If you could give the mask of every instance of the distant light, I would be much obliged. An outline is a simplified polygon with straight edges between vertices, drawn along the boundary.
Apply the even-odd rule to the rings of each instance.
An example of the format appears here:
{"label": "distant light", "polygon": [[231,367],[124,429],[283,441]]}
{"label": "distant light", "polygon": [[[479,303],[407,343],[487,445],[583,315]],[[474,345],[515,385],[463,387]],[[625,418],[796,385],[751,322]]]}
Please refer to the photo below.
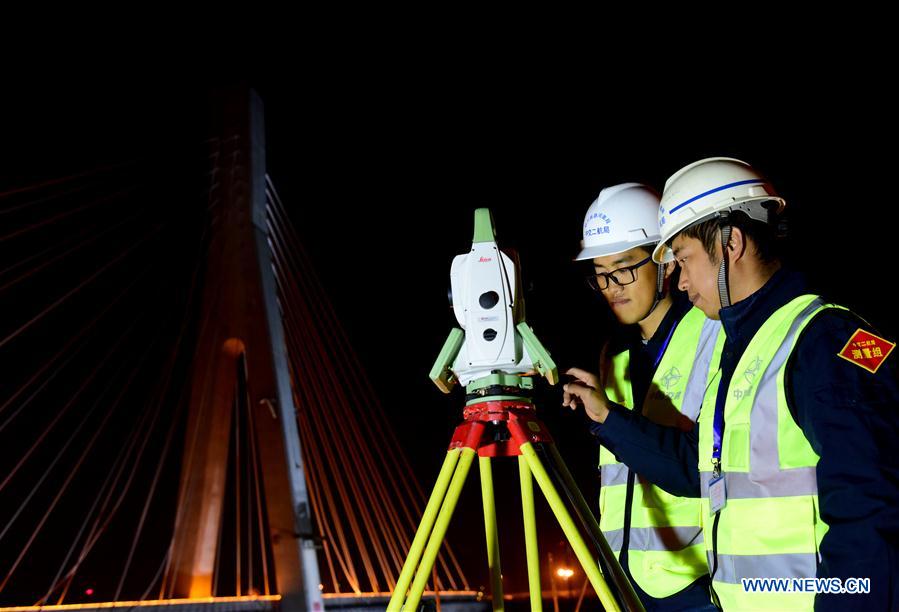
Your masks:
{"label": "distant light", "polygon": [[557,575],[562,578],[567,579],[573,576],[574,572],[571,568],[559,568],[557,571]]}
{"label": "distant light", "polygon": [[323,586],[324,586],[321,582],[318,586],[319,590],[322,591],[323,591]]}
{"label": "distant light", "polygon": [[94,593],[94,589],[92,588],[88,588],[85,590],[85,594],[89,596],[92,596]]}

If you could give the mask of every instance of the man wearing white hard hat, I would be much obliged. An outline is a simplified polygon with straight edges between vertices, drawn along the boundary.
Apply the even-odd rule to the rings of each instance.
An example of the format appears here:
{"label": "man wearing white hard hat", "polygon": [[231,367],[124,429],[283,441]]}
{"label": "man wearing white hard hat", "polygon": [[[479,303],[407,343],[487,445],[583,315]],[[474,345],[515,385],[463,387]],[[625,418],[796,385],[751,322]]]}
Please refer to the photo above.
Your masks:
{"label": "man wearing white hard hat", "polygon": [[[893,342],[881,337],[862,318],[810,292],[802,276],[782,264],[775,228],[784,203],[767,180],[744,161],[710,157],[683,168],[667,181],[659,213],[661,239],[653,254],[656,262],[677,261],[681,271],[679,286],[709,318],[721,321],[725,334],[716,376],[706,392],[697,425],[698,437],[675,434],[614,405],[599,391],[577,383],[567,385],[567,393],[577,396],[602,425],[614,451],[671,493],[701,495],[704,540],[712,576],[713,598],[726,610],[899,610],[899,463],[895,446],[899,440],[899,390]],[[690,465],[696,481],[688,487],[670,475]],[[831,257],[840,256],[840,249],[828,249]]]}
{"label": "man wearing white hard hat", "polygon": [[[575,260],[590,262],[591,268],[587,283],[604,298],[619,324],[604,348],[599,377],[576,367],[567,372],[586,384],[603,388],[605,393],[620,405],[642,413],[658,424],[692,430],[709,377],[709,365],[721,325],[690,305],[682,294],[673,300],[667,284],[675,264],[653,265],[650,254],[659,240],[658,223],[659,194],[645,185],[627,183],[605,188],[588,209],[583,226],[582,249]],[[714,610],[709,594],[709,578],[700,518],[700,500],[674,496],[653,485],[644,475],[632,471],[604,446],[600,446],[599,463],[601,478],[600,527],[647,610]],[[602,444],[602,430],[593,428]]]}

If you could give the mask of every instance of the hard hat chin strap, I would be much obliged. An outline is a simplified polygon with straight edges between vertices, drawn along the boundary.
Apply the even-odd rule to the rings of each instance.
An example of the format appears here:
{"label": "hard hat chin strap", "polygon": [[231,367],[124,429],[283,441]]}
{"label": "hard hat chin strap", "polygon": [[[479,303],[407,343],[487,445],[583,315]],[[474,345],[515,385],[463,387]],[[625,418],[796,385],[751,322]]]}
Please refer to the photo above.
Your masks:
{"label": "hard hat chin strap", "polygon": [[665,268],[666,264],[657,264],[657,278],[655,298],[652,305],[648,311],[640,320],[642,321],[651,315],[665,296]]}
{"label": "hard hat chin strap", "polygon": [[724,223],[721,229],[722,255],[722,259],[718,273],[718,290],[722,308],[726,308],[731,305],[729,292],[728,273],[729,262],[728,249],[732,228],[727,219],[727,215],[723,213]]}

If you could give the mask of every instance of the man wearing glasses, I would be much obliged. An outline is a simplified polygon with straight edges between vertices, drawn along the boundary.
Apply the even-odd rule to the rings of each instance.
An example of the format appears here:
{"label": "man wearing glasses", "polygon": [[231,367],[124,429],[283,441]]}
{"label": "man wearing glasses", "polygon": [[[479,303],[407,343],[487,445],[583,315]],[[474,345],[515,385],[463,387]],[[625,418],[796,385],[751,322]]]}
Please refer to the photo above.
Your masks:
{"label": "man wearing glasses", "polygon": [[[659,197],[652,189],[640,184],[628,183],[605,188],[588,209],[583,226],[583,248],[575,260],[591,260],[593,271],[587,278],[588,285],[603,296],[619,324],[604,348],[599,377],[575,367],[567,372],[592,388],[602,387],[608,397],[622,406],[640,412],[656,423],[686,431],[692,430],[706,385],[720,323],[707,320],[701,311],[694,309],[682,294],[674,300],[667,285],[675,265],[651,263],[651,251],[660,238],[657,224]],[[599,462],[601,476],[600,527],[647,610],[713,610],[708,591],[709,579],[701,528],[699,500],[670,495],[621,463],[605,445],[600,446]],[[603,429],[594,423],[591,429],[603,445]]]}

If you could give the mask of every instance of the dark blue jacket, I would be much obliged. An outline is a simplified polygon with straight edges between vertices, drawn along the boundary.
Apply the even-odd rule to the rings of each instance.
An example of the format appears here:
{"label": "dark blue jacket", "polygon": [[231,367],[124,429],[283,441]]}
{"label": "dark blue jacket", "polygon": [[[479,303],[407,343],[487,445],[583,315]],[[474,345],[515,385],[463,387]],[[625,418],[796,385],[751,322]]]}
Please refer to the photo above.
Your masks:
{"label": "dark blue jacket", "polygon": [[[850,312],[826,308],[804,330],[786,366],[785,385],[790,413],[820,458],[816,469],[821,517],[830,527],[821,544],[818,577],[871,578],[871,595],[818,595],[816,610],[899,610],[899,379],[897,375],[898,349],[873,374],[837,355],[858,329],[873,330],[866,322]],[[699,496],[698,427],[687,433],[653,424],[638,413],[614,405],[605,423],[593,429],[603,443],[630,467],[675,495]],[[809,290],[801,274],[785,269],[777,272],[758,292],[721,312],[721,320],[727,337],[722,355],[719,393],[725,393],[737,364],[751,338],[774,311]]]}

